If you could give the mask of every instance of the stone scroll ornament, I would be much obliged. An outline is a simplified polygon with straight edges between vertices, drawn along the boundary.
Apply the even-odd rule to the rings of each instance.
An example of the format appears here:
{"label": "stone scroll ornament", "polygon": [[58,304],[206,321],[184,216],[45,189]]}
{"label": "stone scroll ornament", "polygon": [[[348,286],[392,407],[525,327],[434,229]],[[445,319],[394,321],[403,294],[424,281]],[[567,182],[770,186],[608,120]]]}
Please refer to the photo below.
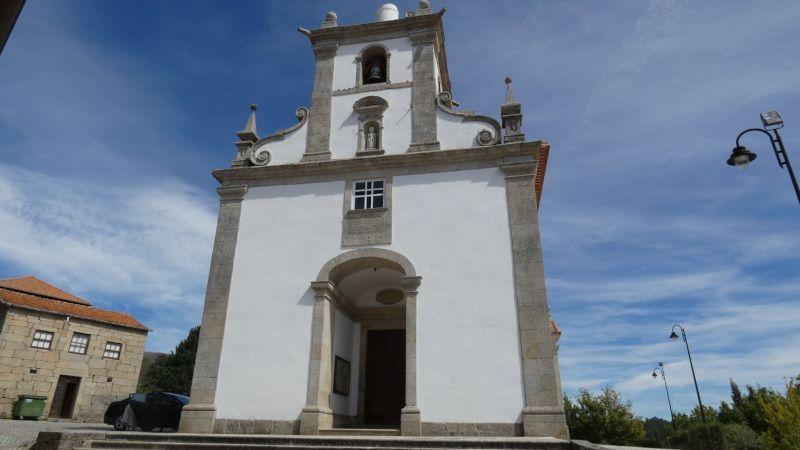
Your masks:
{"label": "stone scroll ornament", "polygon": [[271,154],[265,147],[268,143],[283,140],[290,135],[298,130],[307,123],[309,115],[309,108],[305,107],[300,107],[295,111],[295,115],[298,119],[298,123],[288,128],[278,131],[273,134],[260,139],[253,146],[250,156],[250,161],[253,165],[260,166],[267,165],[271,160]]}
{"label": "stone scroll ornament", "polygon": [[487,129],[481,129],[476,137],[477,143],[482,146],[489,146],[499,143],[500,139],[500,125],[498,121],[490,117],[486,116],[478,115],[471,111],[457,111],[452,109],[453,101],[452,96],[448,91],[443,91],[437,97],[437,104],[440,109],[449,114],[462,117],[462,122],[483,122],[491,126],[494,131]]}

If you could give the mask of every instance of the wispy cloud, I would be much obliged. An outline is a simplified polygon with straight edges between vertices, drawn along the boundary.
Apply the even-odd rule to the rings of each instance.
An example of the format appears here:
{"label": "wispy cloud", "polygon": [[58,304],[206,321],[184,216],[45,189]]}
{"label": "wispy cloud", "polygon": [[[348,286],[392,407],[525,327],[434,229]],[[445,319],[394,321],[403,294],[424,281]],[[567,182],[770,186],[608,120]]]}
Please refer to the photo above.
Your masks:
{"label": "wispy cloud", "polygon": [[168,323],[173,319],[162,316],[180,312],[190,322],[199,322],[204,276],[207,272],[215,221],[214,206],[197,189],[175,180],[165,180],[145,186],[105,186],[90,182],[64,180],[0,164],[0,228],[4,237],[0,240],[0,259],[24,272],[32,273],[90,299],[98,306],[141,312],[145,322]]}

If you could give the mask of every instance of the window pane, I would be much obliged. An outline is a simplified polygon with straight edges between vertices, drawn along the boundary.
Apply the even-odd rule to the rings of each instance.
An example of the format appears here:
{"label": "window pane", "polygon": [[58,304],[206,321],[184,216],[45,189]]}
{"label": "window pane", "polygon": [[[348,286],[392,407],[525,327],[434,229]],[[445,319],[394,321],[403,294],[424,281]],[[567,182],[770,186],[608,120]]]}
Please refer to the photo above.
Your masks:
{"label": "window pane", "polygon": [[355,189],[360,190],[358,189],[362,190],[365,189],[365,182],[356,182],[355,185]]}
{"label": "window pane", "polygon": [[385,181],[380,180],[378,181],[374,181],[373,187],[376,188],[383,188],[384,182]]}
{"label": "window pane", "polygon": [[373,198],[373,207],[376,208],[382,208],[383,206],[383,197],[381,196],[377,196]]}
{"label": "window pane", "polygon": [[359,197],[355,199],[355,209],[363,209],[365,208],[364,203],[365,205],[364,197]]}

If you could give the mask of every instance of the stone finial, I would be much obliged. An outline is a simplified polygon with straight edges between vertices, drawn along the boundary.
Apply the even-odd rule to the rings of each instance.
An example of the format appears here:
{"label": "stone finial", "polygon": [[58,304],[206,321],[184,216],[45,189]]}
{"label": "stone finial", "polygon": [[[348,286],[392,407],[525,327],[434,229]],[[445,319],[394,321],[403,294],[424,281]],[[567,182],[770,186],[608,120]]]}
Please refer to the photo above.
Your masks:
{"label": "stone finial", "polygon": [[250,107],[251,111],[250,113],[244,129],[241,131],[237,132],[237,136],[243,141],[256,142],[258,139],[256,128],[256,118],[255,113],[257,109],[257,104],[251,104]]}
{"label": "stone finial", "polygon": [[431,5],[429,0],[420,0],[418,4],[418,9],[415,14],[428,14],[432,12],[432,10]]}
{"label": "stone finial", "polygon": [[336,13],[332,11],[330,11],[326,13],[325,19],[321,26],[321,28],[330,28],[338,26],[338,17]]}
{"label": "stone finial", "polygon": [[513,92],[512,85],[512,78],[508,76],[504,79],[506,86],[506,92],[505,103],[508,104],[516,103]]}
{"label": "stone finial", "polygon": [[522,121],[521,104],[515,100],[512,87],[512,81],[511,77],[506,77],[504,81],[506,85],[506,93],[505,102],[501,107],[501,111],[502,125],[505,131],[504,142],[510,142],[525,141],[525,136],[522,130]]}
{"label": "stone finial", "polygon": [[244,129],[236,133],[240,140],[236,142],[237,152],[236,157],[232,162],[232,167],[241,167],[250,165],[250,152],[252,147],[259,139],[256,129],[256,118],[255,113],[257,109],[257,104],[251,104],[250,107],[251,110]]}

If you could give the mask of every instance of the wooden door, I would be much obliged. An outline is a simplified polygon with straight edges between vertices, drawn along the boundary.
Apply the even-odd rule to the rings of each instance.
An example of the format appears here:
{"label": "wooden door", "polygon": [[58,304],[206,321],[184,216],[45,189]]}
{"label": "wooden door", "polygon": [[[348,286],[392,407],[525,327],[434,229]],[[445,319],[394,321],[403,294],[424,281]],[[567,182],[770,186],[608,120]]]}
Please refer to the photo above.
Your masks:
{"label": "wooden door", "polygon": [[80,383],[80,377],[60,375],[58,380],[51,405],[49,417],[62,418],[71,418],[74,410]]}
{"label": "wooden door", "polygon": [[397,426],[400,422],[400,414],[405,402],[405,330],[370,330],[367,336],[367,343],[364,420],[366,425],[391,426]]}

